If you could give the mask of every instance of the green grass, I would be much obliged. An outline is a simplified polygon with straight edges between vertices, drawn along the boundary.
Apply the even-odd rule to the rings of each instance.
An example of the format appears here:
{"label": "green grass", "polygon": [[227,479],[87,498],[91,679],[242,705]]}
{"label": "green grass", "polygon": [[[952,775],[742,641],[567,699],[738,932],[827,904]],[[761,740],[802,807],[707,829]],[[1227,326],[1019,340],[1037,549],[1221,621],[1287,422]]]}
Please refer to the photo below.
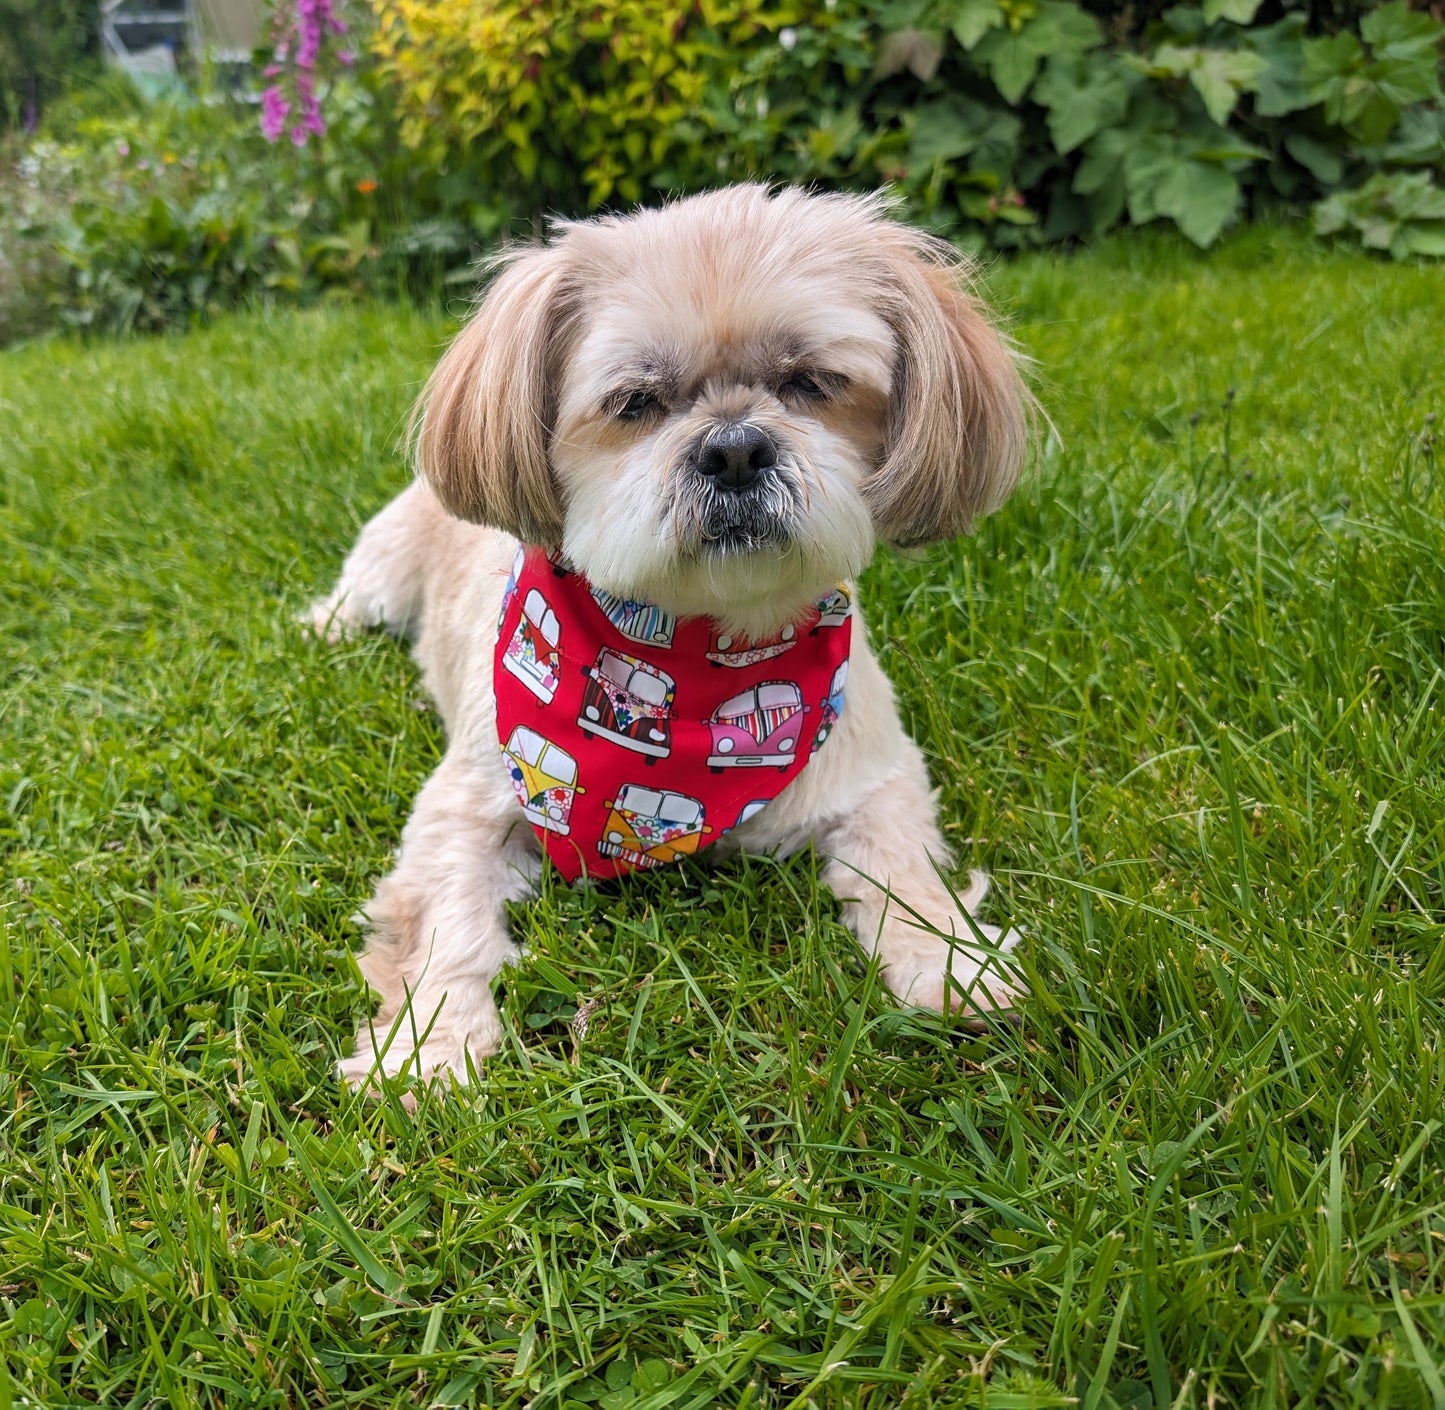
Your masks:
{"label": "green grass", "polygon": [[384,638],[327,648],[299,635],[290,614],[330,583],[358,525],[406,480],[393,452],[404,413],[448,326],[396,310],[258,314],[164,341],[36,346],[0,358],[0,1340],[14,1404],[684,1406],[1445,1405],[1445,474],[1429,428],[1445,404],[1445,288],[1438,268],[1384,266],[1263,231],[1204,259],[1169,241],[1133,239],[1078,258],[1031,258],[993,271],[1058,430],[1032,482],[974,538],[915,562],[882,555],[864,583],[874,634],[932,764],[960,864],[987,866],[1001,885],[992,913],[1027,925],[1025,1024],[979,1037],[891,1002],[859,960],[807,858],[682,873],[584,893],[556,887],[514,918],[532,953],[504,982],[509,1044],[467,1096],[372,1103],[338,1091],[330,1070],[366,1010],[348,920],[381,872],[442,741],[405,651]]}

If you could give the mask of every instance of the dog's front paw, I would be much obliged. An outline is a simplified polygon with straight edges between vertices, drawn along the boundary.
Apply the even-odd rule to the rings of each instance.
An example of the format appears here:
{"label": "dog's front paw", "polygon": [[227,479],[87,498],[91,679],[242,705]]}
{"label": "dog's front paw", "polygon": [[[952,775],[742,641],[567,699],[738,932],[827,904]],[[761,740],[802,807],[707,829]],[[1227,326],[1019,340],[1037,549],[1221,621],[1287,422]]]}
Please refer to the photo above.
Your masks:
{"label": "dog's front paw", "polygon": [[294,621],[304,630],[320,640],[334,644],[338,644],[357,634],[363,627],[345,612],[343,603],[334,594],[316,601],[295,615]]}
{"label": "dog's front paw", "polygon": [[902,1003],[941,1012],[961,1013],[982,1025],[987,1018],[1013,1017],[1026,990],[1018,976],[1000,957],[1011,951],[1022,936],[1015,928],[1003,933],[999,928],[974,920],[969,927],[970,935],[976,929],[988,954],[965,938],[950,943],[937,936],[910,927],[906,935],[895,935],[885,950],[887,961],[882,972],[890,989]]}
{"label": "dog's front paw", "polygon": [[[371,1024],[359,1028],[354,1053],[338,1062],[338,1075],[343,1082],[369,1096],[380,1096],[380,1079],[409,1079],[416,1085],[445,1084],[451,1079],[464,1086],[486,1058],[501,1048],[501,1025],[494,1012],[489,1020],[460,1031],[437,1024],[422,1035],[412,1032],[406,1015],[386,1031]],[[411,1110],[417,1105],[414,1093],[403,1094],[403,1103]]]}

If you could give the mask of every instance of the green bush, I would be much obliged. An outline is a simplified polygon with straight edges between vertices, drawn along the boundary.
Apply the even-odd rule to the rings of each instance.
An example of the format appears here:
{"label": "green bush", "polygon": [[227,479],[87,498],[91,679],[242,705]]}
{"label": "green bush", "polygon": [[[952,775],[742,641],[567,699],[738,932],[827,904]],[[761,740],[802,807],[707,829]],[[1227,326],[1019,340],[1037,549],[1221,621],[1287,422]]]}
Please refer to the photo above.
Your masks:
{"label": "green bush", "polygon": [[0,218],[10,247],[29,271],[26,302],[1,313],[16,335],[49,323],[114,330],[158,328],[234,304],[254,290],[277,286],[298,290],[309,255],[300,242],[311,214],[305,194],[278,176],[248,110],[169,101],[137,114],[82,120],[71,141],[44,136],[33,142],[0,186]]}
{"label": "green bush", "polygon": [[316,298],[379,288],[433,289],[442,277],[466,281],[480,245],[549,211],[570,215],[740,179],[779,179],[847,189],[893,184],[915,216],[968,244],[999,249],[1088,239],[1123,224],[1170,222],[1203,247],[1239,220],[1310,213],[1316,230],[1399,258],[1445,254],[1445,130],[1440,73],[1443,24],[1401,0],[1378,6],[1221,0],[1134,9],[1056,0],[792,0],[763,9],[751,0],[573,0],[549,8],[518,0],[376,0],[371,62],[321,80],[327,133],[304,149],[262,140],[254,107],[190,96],[151,105],[112,78],[53,105],[37,139],[0,150],[0,344],[56,325],[155,329],[255,297]]}
{"label": "green bush", "polygon": [[252,106],[213,95],[175,97],[151,104],[114,78],[56,106],[37,138],[0,161],[0,346],[57,325],[113,331],[154,329],[198,320],[252,298],[303,299],[346,296],[380,288],[432,290],[444,271],[473,257],[478,228],[503,221],[476,203],[455,203],[437,174],[418,165],[395,142],[383,95],[351,80],[332,85],[327,98],[331,120],[325,138],[303,150],[264,141]]}
{"label": "green bush", "polygon": [[[1201,6],[1176,5],[1140,26],[1127,43],[1109,44],[1101,19],[1069,0],[840,0],[790,32],[790,44],[751,62],[734,82],[718,116],[750,172],[861,185],[896,181],[917,213],[976,241],[1003,247],[1093,236],[1120,224],[1168,219],[1203,246],[1238,218],[1312,207],[1354,189],[1399,192],[1392,214],[1405,236],[1369,242],[1398,254],[1437,252],[1443,233],[1430,198],[1445,160],[1440,74],[1442,24],[1399,1],[1367,10],[1357,28],[1314,34],[1335,13],[1319,5],[1255,25],[1260,0],[1208,0]],[[1346,229],[1351,223],[1321,216],[1321,231]]]}
{"label": "green bush", "polygon": [[420,163],[496,196],[521,213],[582,211],[749,176],[851,187],[897,184],[915,214],[977,244],[1005,247],[1087,238],[1119,225],[1168,220],[1203,247],[1238,219],[1315,209],[1320,232],[1358,231],[1370,246],[1399,254],[1435,253],[1445,239],[1435,198],[1445,154],[1439,63],[1445,26],[1400,0],[1379,7],[1354,0],[1202,0],[1201,4],[1082,5],[1072,0],[831,0],[754,10],[732,0],[690,7],[677,0],[620,0],[537,7],[520,0],[375,0],[380,23],[372,46],[402,116],[401,135]]}
{"label": "green bush", "polygon": [[99,18],[95,0],[0,0],[0,129],[27,126],[34,122],[53,98],[93,64]]}
{"label": "green bush", "polygon": [[707,122],[700,119],[740,53],[756,48],[794,15],[788,2],[767,7],[741,0],[566,0],[544,5],[524,0],[375,0],[376,23],[370,47],[380,78],[393,86],[404,140],[422,161],[467,179],[525,212],[584,210],[617,198],[631,203],[665,190],[694,189],[725,177],[729,156],[718,151]]}

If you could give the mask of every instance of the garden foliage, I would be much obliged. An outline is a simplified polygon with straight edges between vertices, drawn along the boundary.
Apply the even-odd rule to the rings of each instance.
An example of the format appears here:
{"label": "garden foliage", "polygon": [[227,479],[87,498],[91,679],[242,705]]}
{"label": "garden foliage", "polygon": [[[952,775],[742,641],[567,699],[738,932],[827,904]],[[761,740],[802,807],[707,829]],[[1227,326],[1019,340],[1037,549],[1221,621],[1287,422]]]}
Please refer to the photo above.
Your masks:
{"label": "garden foliage", "polygon": [[[190,321],[258,294],[296,295],[309,290],[358,288],[363,264],[377,264],[369,207],[376,201],[340,142],[307,158],[288,150],[280,160],[258,131],[253,112],[179,98],[107,116],[85,116],[62,134],[35,140],[0,178],[0,344],[54,326],[152,329]],[[342,112],[337,138],[350,135]]]}
{"label": "garden foliage", "polygon": [[732,173],[733,156],[718,146],[712,112],[725,90],[729,54],[759,51],[789,17],[790,7],[731,0],[568,0],[543,6],[531,0],[378,0],[372,47],[380,79],[396,87],[403,141],[427,163],[472,172],[483,187],[522,211],[546,208],[578,213],[617,199],[633,203],[663,191],[711,186]]}
{"label": "garden foliage", "polygon": [[1400,257],[1445,254],[1445,124],[1440,75],[1445,24],[1411,0],[1207,0],[1122,6],[1099,0],[552,0],[275,0],[279,47],[260,80],[269,144],[261,141],[255,107],[178,98],[156,106],[72,98],[50,108],[38,136],[0,164],[0,343],[60,322],[103,327],[165,326],[264,292],[296,296],[467,279],[479,248],[501,233],[529,233],[545,214],[575,215],[743,179],[776,179],[850,190],[893,185],[912,216],[973,247],[1018,248],[1089,239],[1122,225],[1171,224],[1202,247],[1242,220],[1311,213],[1316,230]]}
{"label": "garden foliage", "polygon": [[71,79],[92,64],[98,25],[96,0],[0,0],[0,129],[33,126],[50,99],[61,91]]}
{"label": "garden foliage", "polygon": [[692,7],[675,0],[574,1],[542,7],[519,0],[379,0],[373,50],[403,112],[402,138],[424,161],[471,173],[479,185],[537,209],[581,210],[600,203],[756,176],[863,186],[898,183],[915,213],[999,246],[1053,242],[1164,219],[1205,247],[1238,218],[1312,205],[1322,231],[1356,228],[1367,243],[1398,254],[1445,253],[1445,193],[1435,182],[1445,160],[1440,74],[1443,24],[1403,0],[1339,13],[1332,7],[1266,12],[1260,0],[1210,0],[1155,10],[1134,29],[1130,12],[1060,0],[804,0],[753,9],[724,0]]}

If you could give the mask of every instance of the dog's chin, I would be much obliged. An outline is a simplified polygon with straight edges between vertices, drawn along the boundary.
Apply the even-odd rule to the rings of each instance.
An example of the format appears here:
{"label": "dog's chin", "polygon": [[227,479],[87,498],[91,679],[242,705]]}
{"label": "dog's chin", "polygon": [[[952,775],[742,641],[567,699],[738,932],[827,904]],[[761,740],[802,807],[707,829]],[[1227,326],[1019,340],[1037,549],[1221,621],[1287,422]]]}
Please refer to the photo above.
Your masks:
{"label": "dog's chin", "polygon": [[695,557],[704,562],[710,559],[727,560],[755,554],[776,554],[784,551],[792,544],[792,537],[787,532],[775,527],[756,530],[740,525],[723,527],[701,537],[691,551]]}
{"label": "dog's chin", "polygon": [[777,555],[786,552],[797,540],[797,526],[789,520],[780,520],[765,513],[753,512],[745,505],[725,505],[697,521],[695,531],[682,543],[683,552],[703,561],[710,559],[730,559],[753,554]]}

